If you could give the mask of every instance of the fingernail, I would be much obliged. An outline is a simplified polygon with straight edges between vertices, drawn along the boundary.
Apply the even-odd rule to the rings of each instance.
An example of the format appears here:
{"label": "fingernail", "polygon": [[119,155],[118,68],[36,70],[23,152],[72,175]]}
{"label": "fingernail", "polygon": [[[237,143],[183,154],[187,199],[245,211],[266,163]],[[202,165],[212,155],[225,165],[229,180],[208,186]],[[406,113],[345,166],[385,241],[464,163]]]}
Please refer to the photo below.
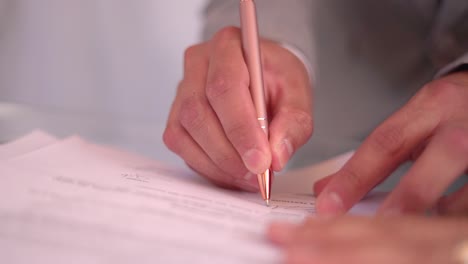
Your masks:
{"label": "fingernail", "polygon": [[333,216],[341,214],[345,212],[344,207],[343,201],[339,195],[335,192],[331,192],[324,194],[320,195],[317,201],[317,211],[320,215],[325,216]]}
{"label": "fingernail", "polygon": [[264,172],[268,166],[266,163],[267,163],[266,157],[264,153],[256,149],[250,149],[244,154],[242,158],[245,165],[249,171],[259,174]]}
{"label": "fingernail", "polygon": [[268,237],[274,242],[283,245],[290,243],[293,239],[294,231],[296,230],[297,226],[293,224],[289,223],[275,223],[270,226],[268,233]]}
{"label": "fingernail", "polygon": [[291,140],[285,139],[278,144],[276,148],[276,152],[278,156],[281,169],[282,170],[286,165],[290,159],[292,155],[294,150],[290,141]]}

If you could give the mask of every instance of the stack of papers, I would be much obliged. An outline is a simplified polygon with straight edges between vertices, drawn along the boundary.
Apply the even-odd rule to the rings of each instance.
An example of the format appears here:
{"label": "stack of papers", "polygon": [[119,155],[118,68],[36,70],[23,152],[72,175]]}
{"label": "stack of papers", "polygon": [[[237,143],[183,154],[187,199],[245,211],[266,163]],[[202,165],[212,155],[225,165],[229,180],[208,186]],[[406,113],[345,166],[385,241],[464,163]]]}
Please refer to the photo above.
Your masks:
{"label": "stack of papers", "polygon": [[[76,136],[60,140],[41,131],[35,131],[29,135],[0,147],[0,254],[2,263],[140,263],[277,263],[281,261],[281,253],[265,239],[264,232],[269,223],[276,220],[296,222],[314,214],[314,199],[311,194],[273,193],[272,206],[266,207],[259,194],[237,192],[218,188],[184,168],[173,168],[150,159],[109,147],[93,144]],[[362,206],[360,212],[373,212],[376,202]]]}

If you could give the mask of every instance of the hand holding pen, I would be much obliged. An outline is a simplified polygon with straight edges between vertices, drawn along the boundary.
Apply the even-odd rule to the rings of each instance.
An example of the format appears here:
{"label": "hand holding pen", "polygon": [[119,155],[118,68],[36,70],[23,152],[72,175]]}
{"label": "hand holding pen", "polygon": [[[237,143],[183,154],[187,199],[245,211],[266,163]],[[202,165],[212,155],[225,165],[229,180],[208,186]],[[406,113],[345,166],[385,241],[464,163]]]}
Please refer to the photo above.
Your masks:
{"label": "hand holding pen", "polygon": [[[255,4],[253,0],[240,0],[240,13],[241,23],[242,43],[244,59],[247,65],[250,79],[250,91],[255,109],[257,114],[257,118],[259,125],[265,133],[266,137],[269,138],[269,123],[268,114],[266,106],[266,94],[267,92],[264,87],[263,71],[263,67],[261,59],[261,53],[258,28],[258,24]],[[273,177],[273,173],[269,168],[256,176],[259,184],[259,188],[266,205],[269,206],[271,198],[271,190]]]}
{"label": "hand holding pen", "polygon": [[264,85],[266,92],[265,102],[269,120],[269,140],[259,124],[257,114],[250,91],[250,75],[243,52],[240,28],[228,27],[217,32],[212,39],[186,49],[184,61],[184,76],[179,85],[171,110],[164,135],[164,141],[168,148],[177,154],[194,170],[219,186],[256,192],[260,189],[256,177],[271,167],[275,171],[282,170],[295,151],[309,139],[312,133],[311,94],[310,82],[306,68],[300,60],[289,51],[273,41],[260,39],[262,54]]}

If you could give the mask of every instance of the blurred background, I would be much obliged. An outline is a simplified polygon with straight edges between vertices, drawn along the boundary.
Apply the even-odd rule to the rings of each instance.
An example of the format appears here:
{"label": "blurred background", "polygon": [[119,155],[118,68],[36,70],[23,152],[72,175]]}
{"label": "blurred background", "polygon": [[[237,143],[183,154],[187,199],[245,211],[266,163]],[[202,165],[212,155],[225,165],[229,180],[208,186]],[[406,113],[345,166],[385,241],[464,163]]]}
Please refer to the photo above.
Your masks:
{"label": "blurred background", "polygon": [[97,142],[119,146],[169,163],[182,164],[180,160],[166,150],[161,139],[166,119],[178,83],[182,75],[182,58],[184,49],[200,40],[203,8],[206,0],[168,1],[140,0],[136,1],[120,0],[0,0],[0,142],[6,142],[39,128],[60,137],[76,134]]}
{"label": "blurred background", "polygon": [[[183,161],[166,149],[162,141],[166,120],[178,83],[182,76],[183,55],[185,48],[201,40],[203,13],[207,0],[164,1],[160,0],[0,0],[0,143],[10,141],[39,128],[59,137],[78,135],[95,142],[112,145],[145,155],[169,164],[183,165]],[[395,25],[394,15],[384,6],[379,16],[354,15],[357,10],[365,10],[372,1],[345,2],[338,0],[322,0],[315,8],[314,25],[316,33],[318,81],[314,91],[315,106],[315,131],[313,139],[297,154],[289,166],[300,167],[316,163],[356,148],[374,127],[401,105],[435,73],[430,67],[418,73],[414,71],[411,61],[415,57],[406,55],[413,52],[405,46],[401,47],[385,38],[382,50],[393,47],[393,52],[379,52],[384,58],[375,62],[373,50],[365,39],[358,38],[359,34],[378,36],[383,32],[379,26]],[[384,74],[380,69],[393,64],[398,72],[411,72],[413,82]],[[392,177],[379,187],[385,189],[394,186],[399,177]],[[407,26],[408,21],[400,21],[402,33],[412,34],[413,28]],[[405,171],[404,167],[394,175],[399,176]],[[385,22],[377,27],[365,27],[362,25],[376,25]],[[365,102],[360,98],[366,94]],[[398,43],[400,38],[392,38]]]}

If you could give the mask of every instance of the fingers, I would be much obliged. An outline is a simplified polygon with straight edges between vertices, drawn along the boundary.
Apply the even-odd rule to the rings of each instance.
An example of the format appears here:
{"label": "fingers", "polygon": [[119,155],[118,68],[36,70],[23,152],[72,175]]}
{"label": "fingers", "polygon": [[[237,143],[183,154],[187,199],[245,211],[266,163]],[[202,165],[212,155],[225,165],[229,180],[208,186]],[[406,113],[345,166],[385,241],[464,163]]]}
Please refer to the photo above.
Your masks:
{"label": "fingers", "polygon": [[321,193],[318,198],[317,203],[317,210],[319,214],[333,215],[345,213],[370,190],[383,179],[387,177],[399,164],[408,159],[411,152],[416,146],[431,134],[439,122],[439,114],[431,109],[424,111],[418,104],[417,100],[414,100],[387,120],[372,133],[343,168],[333,175],[333,178]]}
{"label": "fingers", "polygon": [[267,137],[260,127],[252,101],[249,89],[249,75],[246,64],[243,59],[240,30],[233,28],[228,28],[221,31],[215,36],[215,40],[211,46],[211,54],[206,85],[206,96],[209,102],[217,116],[227,137],[241,158],[246,167],[252,172],[258,174],[262,173],[271,166],[271,154]]}
{"label": "fingers", "polygon": [[294,238],[295,234],[299,228],[298,225],[290,223],[274,223],[269,226],[269,227],[267,231],[267,235],[270,240],[275,243],[283,246],[294,242]]}
{"label": "fingers", "polygon": [[311,109],[310,97],[302,96],[311,92],[305,92],[305,89],[310,89],[307,83],[302,83],[304,88],[298,90],[290,89],[291,93],[297,93],[288,95],[295,98],[279,100],[276,104],[276,110],[273,114],[273,119],[270,126],[270,142],[273,155],[272,168],[276,171],[281,171],[290,159],[296,150],[306,143],[311,137],[313,130],[313,123]]}
{"label": "fingers", "polygon": [[[370,257],[369,251],[375,251],[375,248],[370,249],[368,245],[361,243],[366,240],[369,244],[375,237],[375,231],[371,228],[373,223],[367,219],[362,219],[346,218],[345,222],[339,219],[317,220],[319,219],[309,219],[301,225],[294,225],[286,223],[279,223],[271,225],[268,231],[268,238],[277,245],[283,248],[285,252],[285,263],[382,263],[380,262],[363,262],[363,256]],[[390,256],[382,256],[381,260]],[[363,236],[363,231],[368,234]],[[363,255],[364,251],[368,253]]]}
{"label": "fingers", "polygon": [[170,126],[165,132],[163,138],[166,145],[169,149],[178,155],[184,157],[198,157],[198,159],[188,158],[185,159],[188,166],[199,173],[206,176],[217,185],[228,188],[233,188],[232,179],[229,177],[223,177],[223,172],[215,166],[212,163],[203,151],[191,138],[186,131],[184,131],[182,127]]}
{"label": "fingers", "polygon": [[466,230],[466,222],[458,220],[430,219],[423,217],[374,218],[354,217],[346,217],[327,219],[308,219],[302,225],[283,224],[277,223],[270,226],[267,234],[269,239],[284,250],[285,263],[445,263],[451,256],[454,247],[464,235],[462,230]]}
{"label": "fingers", "polygon": [[465,184],[463,187],[454,193],[446,197],[441,198],[438,203],[436,209],[438,214],[442,215],[453,216],[459,216],[468,217],[468,184]]}
{"label": "fingers", "polygon": [[[336,240],[326,239],[322,241],[313,239],[307,243],[298,243],[288,246],[285,250],[285,263],[292,264],[313,264],[317,263],[330,264],[340,264],[345,263],[352,264],[373,263],[386,264],[403,263],[407,264],[414,263],[425,263],[430,264],[446,263],[446,259],[452,256],[451,247],[445,245],[437,247],[434,243],[430,245],[423,243],[419,247],[415,247],[414,243],[406,243],[404,247],[399,245],[398,241],[393,240],[380,237],[380,238],[375,237],[367,241],[363,239],[349,240],[345,238],[341,240]],[[427,248],[433,250],[431,254],[427,254]]]}
{"label": "fingers", "polygon": [[[273,170],[278,171],[282,170],[295,152],[309,140],[313,132],[312,103],[312,92],[311,83],[306,69],[302,62],[294,55],[280,46],[267,43],[264,50],[282,59],[276,62],[273,56],[268,56],[265,60],[266,69],[269,64],[287,65],[285,69],[278,70],[273,73],[269,72],[265,73],[267,85],[277,87],[270,90],[269,98],[270,102],[274,107],[271,108],[270,138],[270,144],[273,156],[272,165]],[[276,82],[271,82],[272,78]]]}
{"label": "fingers", "polygon": [[187,49],[185,56],[184,71],[184,78],[179,87],[176,98],[173,104],[164,135],[164,141],[169,148],[184,159],[188,165],[201,174],[220,185],[231,185],[228,187],[238,187],[251,191],[255,191],[254,184],[254,175],[248,172],[238,154],[225,135],[222,127],[216,115],[208,102],[205,92],[205,88],[208,65],[208,58],[206,53],[207,45],[198,45]]}
{"label": "fingers", "polygon": [[401,214],[402,213],[421,213],[428,209],[432,208],[438,199],[451,184],[456,179],[465,171],[468,166],[468,129],[457,126],[452,126],[444,129],[435,135],[417,160],[395,189],[389,196],[380,208],[379,213]]}
{"label": "fingers", "polygon": [[[212,161],[215,164],[228,175],[232,177],[239,178],[245,176],[248,172],[241,160],[238,154],[226,137],[219,121],[205,98],[200,96],[190,96],[181,100],[183,106],[179,115],[179,120],[181,125],[188,133],[193,140],[199,145]],[[189,157],[193,159],[198,157]]]}
{"label": "fingers", "polygon": [[164,141],[170,150],[182,157],[185,157],[185,161],[187,165],[200,174],[204,176],[220,187],[229,188],[242,188],[242,189],[254,192],[258,191],[258,184],[255,177],[237,179],[226,175],[226,173],[219,169],[198,145],[188,134],[183,128],[173,125],[168,127],[164,134]]}
{"label": "fingers", "polygon": [[291,109],[283,108],[275,114],[274,118],[270,126],[270,138],[271,148],[274,154],[273,157],[272,168],[276,171],[281,171],[290,159],[296,150],[308,141],[312,134],[313,127],[312,118],[310,112],[302,109]]}
{"label": "fingers", "polygon": [[[319,196],[328,184],[333,178],[334,175],[330,175],[332,176],[328,176],[316,182],[315,183],[313,187],[314,194],[316,197]],[[385,179],[381,179],[373,188],[377,186],[382,183]]]}
{"label": "fingers", "polygon": [[[270,125],[270,140],[260,126],[256,112],[251,98],[249,73],[243,56],[240,29],[230,27],[219,31],[211,41],[187,49],[184,62],[184,78],[180,84],[170,113],[164,138],[169,148],[178,150],[178,154],[193,168],[210,179],[219,176],[232,184],[240,183],[241,189],[256,174],[262,173],[271,166],[276,170],[281,170],[296,150],[308,140],[312,132],[311,98],[310,83],[307,72],[302,62],[294,55],[274,42],[262,40],[262,47],[266,89],[268,110]],[[179,149],[180,142],[186,142],[186,148],[196,146],[199,151],[183,151]],[[211,165],[204,169],[197,165],[200,158]],[[182,138],[177,141],[172,133]],[[207,173],[215,173],[208,177]],[[210,167],[215,166],[217,170]]]}
{"label": "fingers", "polygon": [[313,187],[313,191],[315,196],[319,196],[321,193],[332,179],[334,177],[332,176],[328,176],[324,178],[319,180],[316,182],[315,183]]}
{"label": "fingers", "polygon": [[[248,171],[243,164],[237,152],[227,138],[219,120],[209,103],[204,92],[208,66],[208,58],[199,50],[207,48],[203,46],[197,46],[187,50],[185,62],[185,76],[178,95],[178,99],[180,104],[177,118],[180,124],[203,150],[213,162],[220,169],[230,176],[239,179],[249,174]],[[199,157],[183,157],[186,159],[196,159]]]}

